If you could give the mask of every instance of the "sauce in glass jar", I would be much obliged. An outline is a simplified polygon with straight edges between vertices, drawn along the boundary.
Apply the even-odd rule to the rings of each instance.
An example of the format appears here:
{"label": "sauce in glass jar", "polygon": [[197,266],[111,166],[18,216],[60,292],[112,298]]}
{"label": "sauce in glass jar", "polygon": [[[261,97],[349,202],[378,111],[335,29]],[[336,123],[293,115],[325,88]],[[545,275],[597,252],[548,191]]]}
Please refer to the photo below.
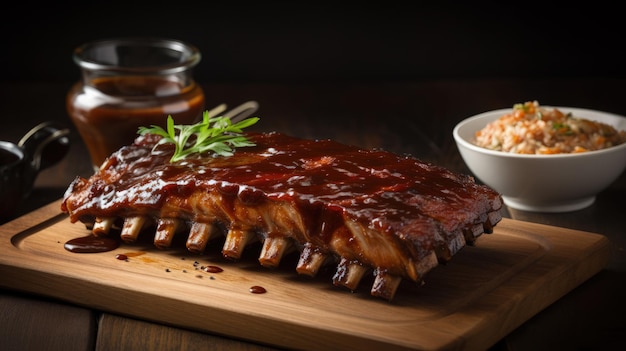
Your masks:
{"label": "sauce in glass jar", "polygon": [[165,128],[167,117],[171,114],[176,124],[189,124],[201,118],[205,105],[204,92],[192,77],[192,69],[200,60],[200,54],[196,47],[178,41],[161,39],[130,38],[109,40],[89,43],[76,49],[73,60],[81,67],[82,78],[69,91],[67,97],[67,110],[82,139],[86,145],[95,169],[112,153],[120,148],[133,142],[140,126],[160,125]]}

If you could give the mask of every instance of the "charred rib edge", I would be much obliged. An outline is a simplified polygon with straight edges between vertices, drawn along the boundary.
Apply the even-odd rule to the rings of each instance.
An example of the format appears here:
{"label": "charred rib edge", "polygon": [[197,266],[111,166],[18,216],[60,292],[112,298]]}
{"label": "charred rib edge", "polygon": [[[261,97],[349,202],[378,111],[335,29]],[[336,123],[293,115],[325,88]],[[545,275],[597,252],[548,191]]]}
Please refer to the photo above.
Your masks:
{"label": "charred rib edge", "polygon": [[483,229],[484,229],[484,233],[490,234],[493,233],[494,226],[502,219],[502,215],[501,215],[500,211],[493,211],[488,213],[488,219],[489,220],[485,221]]}

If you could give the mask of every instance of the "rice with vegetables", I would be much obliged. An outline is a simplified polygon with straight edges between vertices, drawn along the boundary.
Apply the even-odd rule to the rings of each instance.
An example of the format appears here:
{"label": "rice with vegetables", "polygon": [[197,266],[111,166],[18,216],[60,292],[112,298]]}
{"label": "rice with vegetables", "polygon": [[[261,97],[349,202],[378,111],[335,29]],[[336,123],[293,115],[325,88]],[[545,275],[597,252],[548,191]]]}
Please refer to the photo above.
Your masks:
{"label": "rice with vegetables", "polygon": [[569,113],[565,113],[556,108],[541,107],[537,101],[514,105],[512,112],[504,115],[497,120],[490,123],[484,128],[476,133],[475,144],[484,148],[512,153],[525,154],[552,154],[577,153],[603,149],[621,144],[626,142],[626,131],[618,131],[610,125],[577,117]]}

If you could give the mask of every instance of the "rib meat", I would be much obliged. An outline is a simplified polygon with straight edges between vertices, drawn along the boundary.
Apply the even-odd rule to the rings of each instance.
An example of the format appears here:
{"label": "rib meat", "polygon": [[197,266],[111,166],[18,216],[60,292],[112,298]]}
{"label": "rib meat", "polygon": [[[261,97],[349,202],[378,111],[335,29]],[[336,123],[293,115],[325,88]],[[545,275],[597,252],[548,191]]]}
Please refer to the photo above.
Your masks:
{"label": "rib meat", "polygon": [[124,241],[133,242],[145,228],[155,228],[154,245],[159,248],[170,248],[174,235],[188,233],[187,250],[202,253],[213,238],[225,235],[222,253],[227,258],[238,259],[249,243],[262,241],[259,261],[263,266],[276,267],[287,252],[298,251],[300,258],[295,271],[300,274],[314,276],[324,265],[336,265],[333,284],[356,290],[364,274],[375,274],[371,295],[392,300],[402,279],[420,282],[426,274],[440,263],[448,261],[462,248],[484,233],[489,233],[500,220],[501,196],[492,189],[476,183],[472,177],[452,172],[442,167],[420,161],[410,156],[400,156],[381,150],[367,150],[328,140],[306,140],[275,133],[251,133],[247,136],[257,145],[238,149],[231,157],[197,156],[173,163],[168,162],[173,150],[172,144],[162,144],[154,148],[160,137],[153,135],[139,136],[132,145],[125,146],[110,156],[96,173],[88,179],[77,177],[67,189],[61,209],[68,213],[72,222],[80,221],[91,227],[95,235],[108,235],[117,223]]}

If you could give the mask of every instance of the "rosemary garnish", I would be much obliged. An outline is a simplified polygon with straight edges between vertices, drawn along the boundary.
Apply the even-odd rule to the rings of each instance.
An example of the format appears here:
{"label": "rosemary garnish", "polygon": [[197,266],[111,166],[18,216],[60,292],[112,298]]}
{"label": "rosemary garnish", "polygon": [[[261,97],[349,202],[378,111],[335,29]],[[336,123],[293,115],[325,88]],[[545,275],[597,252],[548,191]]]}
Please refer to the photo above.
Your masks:
{"label": "rosemary garnish", "polygon": [[175,146],[175,150],[169,162],[180,161],[193,154],[201,154],[207,152],[211,152],[215,155],[220,156],[229,156],[233,155],[234,148],[239,147],[255,146],[253,142],[249,141],[247,137],[241,134],[243,129],[256,123],[260,119],[257,117],[251,117],[233,124],[229,117],[209,117],[208,111],[204,111],[202,122],[190,125],[176,125],[171,115],[168,116],[167,123],[167,131],[159,126],[153,125],[149,127],[140,127],[138,131],[139,135],[150,134],[160,135],[162,138],[155,146],[166,143],[173,143]]}

